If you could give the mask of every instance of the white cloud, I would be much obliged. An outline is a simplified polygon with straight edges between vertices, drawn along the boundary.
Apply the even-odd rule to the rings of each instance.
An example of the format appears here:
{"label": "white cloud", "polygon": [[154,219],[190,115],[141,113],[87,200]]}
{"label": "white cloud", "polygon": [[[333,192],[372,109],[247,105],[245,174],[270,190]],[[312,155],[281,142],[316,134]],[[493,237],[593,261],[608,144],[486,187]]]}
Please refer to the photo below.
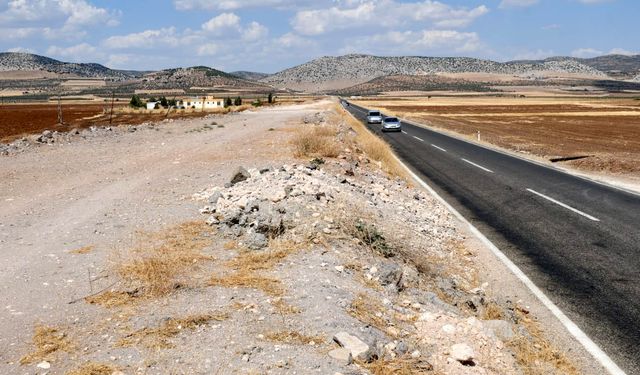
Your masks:
{"label": "white cloud", "polygon": [[170,27],[153,30],[146,30],[142,32],[119,36],[112,36],[106,39],[103,44],[106,48],[113,49],[124,49],[133,48],[150,49],[159,46],[166,46],[173,47],[178,45],[180,40],[176,33],[175,27]]}
{"label": "white cloud", "polygon": [[607,53],[609,54],[613,54],[631,56],[640,54],[640,52],[635,52],[631,51],[621,48],[613,48]]}
{"label": "white cloud", "polygon": [[487,13],[489,9],[483,5],[471,9],[464,7],[454,7],[437,1],[425,0],[415,3],[402,3],[395,0],[373,0],[363,1],[347,0],[336,6],[328,8],[298,11],[292,22],[293,29],[302,35],[318,35],[333,31],[361,27],[377,27],[396,28],[401,25],[416,22],[424,23],[428,22],[439,28],[457,28],[467,26],[477,18]]}
{"label": "white cloud", "polygon": [[79,44],[67,47],[50,46],[47,50],[47,55],[57,57],[72,58],[76,58],[85,59],[96,56],[97,49],[93,46],[87,43]]}
{"label": "white cloud", "polygon": [[230,30],[240,30],[240,17],[233,13],[223,13],[212,18],[208,21],[202,25],[202,29],[208,32],[215,34],[221,34]]}
{"label": "white cloud", "polygon": [[208,0],[174,0],[173,2],[176,9],[184,11],[201,9],[208,10],[231,10],[244,8],[267,7],[288,8],[307,5],[310,4],[316,4],[323,1],[301,0],[220,0],[216,1]]}
{"label": "white cloud", "polygon": [[453,30],[425,30],[421,31],[407,31],[403,32],[395,31],[355,39],[353,44],[347,46],[341,51],[345,53],[357,51],[378,54],[409,54],[413,55],[418,54],[455,54],[466,53],[476,51],[481,48],[482,44],[478,35],[474,32],[461,32]]}
{"label": "white cloud", "polygon": [[516,54],[513,58],[513,60],[539,60],[547,58],[555,55],[555,52],[552,50],[546,50],[538,49],[534,51],[526,51]]}
{"label": "white cloud", "polygon": [[521,7],[528,7],[536,4],[540,1],[538,0],[502,0],[500,4],[499,3],[499,8]]}
{"label": "white cloud", "polygon": [[605,52],[592,48],[580,48],[571,52],[571,56],[575,57],[582,58],[592,57],[605,54],[603,53]]}
{"label": "white cloud", "polygon": [[269,32],[268,28],[262,25],[257,22],[252,22],[245,28],[242,35],[242,39],[246,41],[254,41],[262,39],[267,37]]}
{"label": "white cloud", "polygon": [[52,22],[56,21],[63,22],[63,27],[72,27],[103,24],[111,25],[115,25],[119,16],[119,12],[110,11],[104,8],[97,7],[84,0],[39,0],[35,1],[23,0],[10,0],[6,1],[6,10],[0,12],[0,23],[7,25],[12,25],[37,24],[40,26],[48,25]]}
{"label": "white cloud", "polygon": [[198,47],[197,54],[199,56],[213,56],[217,54],[219,52],[220,48],[217,44],[213,43],[208,43]]}

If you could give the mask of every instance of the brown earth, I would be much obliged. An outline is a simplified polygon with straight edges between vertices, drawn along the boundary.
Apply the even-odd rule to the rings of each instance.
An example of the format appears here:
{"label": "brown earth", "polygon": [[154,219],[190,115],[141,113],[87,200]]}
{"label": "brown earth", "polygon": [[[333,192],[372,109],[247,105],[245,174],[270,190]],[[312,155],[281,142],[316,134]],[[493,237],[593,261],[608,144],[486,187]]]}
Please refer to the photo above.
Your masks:
{"label": "brown earth", "polygon": [[569,99],[528,99],[485,98],[478,100],[471,98],[435,98],[431,100],[414,100],[379,101],[373,99],[361,102],[365,106],[378,108],[401,117],[476,139],[479,130],[481,141],[513,151],[547,159],[563,157],[586,156],[586,158],[561,163],[584,171],[609,173],[634,178],[640,177],[640,101],[629,99],[587,99],[583,100]]}

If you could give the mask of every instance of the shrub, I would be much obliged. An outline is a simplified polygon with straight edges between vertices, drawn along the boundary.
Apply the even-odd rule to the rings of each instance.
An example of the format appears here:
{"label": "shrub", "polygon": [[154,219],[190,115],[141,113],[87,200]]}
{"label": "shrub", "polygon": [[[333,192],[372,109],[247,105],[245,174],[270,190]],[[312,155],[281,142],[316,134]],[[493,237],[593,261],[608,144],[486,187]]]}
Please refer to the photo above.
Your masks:
{"label": "shrub", "polygon": [[134,107],[135,108],[143,107],[145,106],[143,102],[138,95],[133,95],[130,102],[130,106]]}

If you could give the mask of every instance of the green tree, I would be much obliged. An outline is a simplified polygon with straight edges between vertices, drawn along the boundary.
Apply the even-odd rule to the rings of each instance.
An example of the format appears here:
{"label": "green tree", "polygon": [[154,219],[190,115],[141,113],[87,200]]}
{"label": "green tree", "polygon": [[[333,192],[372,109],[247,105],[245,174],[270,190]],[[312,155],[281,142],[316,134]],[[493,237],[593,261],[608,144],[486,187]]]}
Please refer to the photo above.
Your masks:
{"label": "green tree", "polygon": [[165,108],[167,108],[169,105],[168,101],[165,96],[162,96],[160,99],[160,105]]}
{"label": "green tree", "polygon": [[234,104],[235,106],[239,106],[242,105],[242,98],[239,96],[235,99]]}
{"label": "green tree", "polygon": [[269,104],[272,104],[274,101],[273,95],[274,94],[270,93],[269,92],[267,100]]}
{"label": "green tree", "polygon": [[135,108],[143,107],[144,105],[144,104],[138,95],[133,95],[130,102],[130,106],[131,106]]}
{"label": "green tree", "polygon": [[251,104],[255,107],[259,107],[263,105],[262,101],[259,99],[257,99]]}
{"label": "green tree", "polygon": [[148,102],[157,102],[156,98],[152,96],[152,98],[151,96],[148,100]]}
{"label": "green tree", "polygon": [[229,107],[233,105],[233,100],[229,97],[228,96],[225,100],[224,105],[225,107]]}

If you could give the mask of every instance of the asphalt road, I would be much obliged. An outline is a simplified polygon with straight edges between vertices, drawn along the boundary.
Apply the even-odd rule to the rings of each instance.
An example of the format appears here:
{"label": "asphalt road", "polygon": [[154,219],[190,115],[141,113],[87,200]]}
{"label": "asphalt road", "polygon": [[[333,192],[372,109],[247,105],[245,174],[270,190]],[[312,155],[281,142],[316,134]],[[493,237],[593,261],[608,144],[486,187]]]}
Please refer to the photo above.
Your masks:
{"label": "asphalt road", "polygon": [[[640,196],[600,184],[439,133],[404,121],[402,132],[382,133],[379,125],[368,125],[371,130],[385,139],[393,148],[397,155],[494,243],[517,265],[584,331],[628,374],[640,374]],[[351,104],[345,108],[366,124],[366,109]]]}

